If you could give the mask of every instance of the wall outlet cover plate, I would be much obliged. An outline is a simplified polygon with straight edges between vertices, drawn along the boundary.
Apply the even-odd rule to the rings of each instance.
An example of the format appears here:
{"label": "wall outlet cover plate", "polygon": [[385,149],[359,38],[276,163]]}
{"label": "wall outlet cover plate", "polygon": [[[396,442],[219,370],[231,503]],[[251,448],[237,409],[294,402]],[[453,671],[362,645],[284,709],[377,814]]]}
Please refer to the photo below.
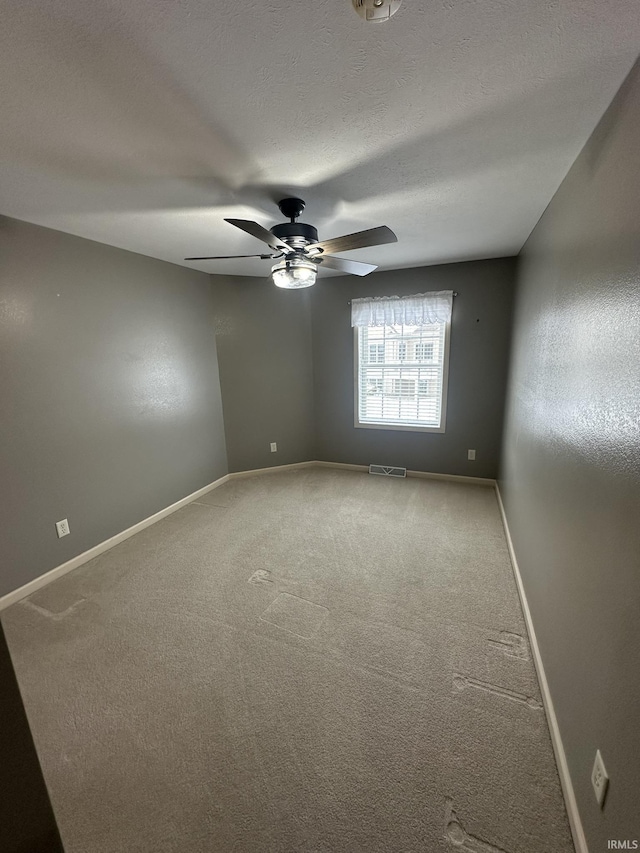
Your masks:
{"label": "wall outlet cover plate", "polygon": [[68,535],[70,532],[69,524],[67,519],[64,519],[56,523],[56,527],[58,538],[62,538],[64,536]]}
{"label": "wall outlet cover plate", "polygon": [[600,808],[603,808],[605,798],[609,782],[609,777],[606,771],[600,751],[597,750],[591,777],[592,785]]}

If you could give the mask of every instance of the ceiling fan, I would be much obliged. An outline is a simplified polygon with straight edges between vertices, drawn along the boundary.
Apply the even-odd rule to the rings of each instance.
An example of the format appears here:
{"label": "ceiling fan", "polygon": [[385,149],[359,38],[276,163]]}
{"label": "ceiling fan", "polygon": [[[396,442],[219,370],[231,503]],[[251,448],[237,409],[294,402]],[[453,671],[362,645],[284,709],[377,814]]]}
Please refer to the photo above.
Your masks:
{"label": "ceiling fan", "polygon": [[389,227],[382,226],[327,240],[318,241],[318,233],[314,226],[296,221],[305,207],[305,202],[298,198],[286,198],[277,203],[280,211],[290,222],[277,224],[268,230],[254,221],[235,219],[224,220],[267,244],[274,252],[269,254],[199,257],[184,258],[188,261],[195,261],[240,258],[281,259],[272,267],[271,274],[274,283],[277,287],[292,289],[308,287],[315,283],[319,266],[323,266],[348,273],[363,276],[375,270],[377,265],[356,262],[331,256],[335,252],[346,252],[356,249],[397,242],[397,237]]}

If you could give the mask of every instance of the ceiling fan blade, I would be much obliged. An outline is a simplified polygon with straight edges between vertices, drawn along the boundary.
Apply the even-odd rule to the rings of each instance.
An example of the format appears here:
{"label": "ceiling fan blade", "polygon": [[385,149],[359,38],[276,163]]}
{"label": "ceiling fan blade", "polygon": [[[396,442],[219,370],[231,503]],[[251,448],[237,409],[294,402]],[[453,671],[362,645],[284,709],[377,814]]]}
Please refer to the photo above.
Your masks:
{"label": "ceiling fan blade", "polygon": [[288,253],[293,251],[292,247],[273,234],[262,226],[253,221],[237,219],[226,219],[224,220],[267,244],[273,249],[283,251]]}
{"label": "ceiling fan blade", "polygon": [[322,255],[319,259],[321,266],[360,276],[364,276],[374,271],[378,267],[375,265],[357,262],[345,259]]}
{"label": "ceiling fan blade", "polygon": [[324,253],[331,254],[349,251],[356,249],[375,246],[393,242],[397,242],[397,237],[391,229],[386,226],[380,226],[380,227],[369,229],[340,237],[322,241],[306,246],[306,250],[317,249],[321,249]]}
{"label": "ceiling fan blade", "polygon": [[185,261],[195,261],[207,260],[228,259],[249,258],[272,259],[281,256],[276,254],[256,254],[254,255],[245,255],[223,256],[192,257],[184,258]]}

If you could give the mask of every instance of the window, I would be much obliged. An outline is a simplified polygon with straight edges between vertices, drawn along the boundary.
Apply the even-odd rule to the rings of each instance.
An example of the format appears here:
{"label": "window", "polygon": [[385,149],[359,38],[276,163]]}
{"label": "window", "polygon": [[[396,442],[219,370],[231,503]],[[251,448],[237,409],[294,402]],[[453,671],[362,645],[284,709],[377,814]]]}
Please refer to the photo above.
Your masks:
{"label": "window", "polygon": [[405,397],[414,397],[416,392],[415,387],[416,385],[415,380],[411,379],[391,378],[391,389],[390,394]]}
{"label": "window", "polygon": [[[391,321],[381,325],[387,317],[378,303],[385,300],[352,300],[352,320],[355,336],[355,425],[359,427],[444,432],[446,410],[451,294],[447,292],[449,313],[442,311],[432,318],[428,313],[413,313],[403,317],[404,299],[415,300],[419,297],[398,298],[389,297],[388,301],[394,312],[387,318]],[[353,320],[355,303],[375,303],[367,306],[367,314]],[[442,294],[423,294],[423,298],[438,297]],[[370,320],[374,310],[382,314]]]}
{"label": "window", "polygon": [[415,351],[417,361],[432,361],[434,358],[434,342],[420,342],[416,344]]}
{"label": "window", "polygon": [[384,344],[370,344],[368,349],[369,355],[369,362],[372,363],[384,362],[385,358],[385,349]]}
{"label": "window", "polygon": [[432,379],[428,378],[418,379],[418,396],[433,396],[436,392],[436,383]]}

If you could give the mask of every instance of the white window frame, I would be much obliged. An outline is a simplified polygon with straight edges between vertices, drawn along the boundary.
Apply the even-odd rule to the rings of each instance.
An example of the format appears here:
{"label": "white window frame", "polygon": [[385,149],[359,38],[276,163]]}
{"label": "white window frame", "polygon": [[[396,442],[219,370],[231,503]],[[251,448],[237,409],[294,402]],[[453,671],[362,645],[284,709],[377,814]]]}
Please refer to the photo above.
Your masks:
{"label": "white window frame", "polygon": [[443,373],[440,427],[427,427],[411,425],[390,424],[381,422],[377,423],[360,422],[359,417],[359,330],[357,326],[353,328],[354,338],[353,360],[354,410],[354,428],[433,433],[446,433],[446,424],[449,372],[450,336],[451,322],[445,324],[443,363]]}

